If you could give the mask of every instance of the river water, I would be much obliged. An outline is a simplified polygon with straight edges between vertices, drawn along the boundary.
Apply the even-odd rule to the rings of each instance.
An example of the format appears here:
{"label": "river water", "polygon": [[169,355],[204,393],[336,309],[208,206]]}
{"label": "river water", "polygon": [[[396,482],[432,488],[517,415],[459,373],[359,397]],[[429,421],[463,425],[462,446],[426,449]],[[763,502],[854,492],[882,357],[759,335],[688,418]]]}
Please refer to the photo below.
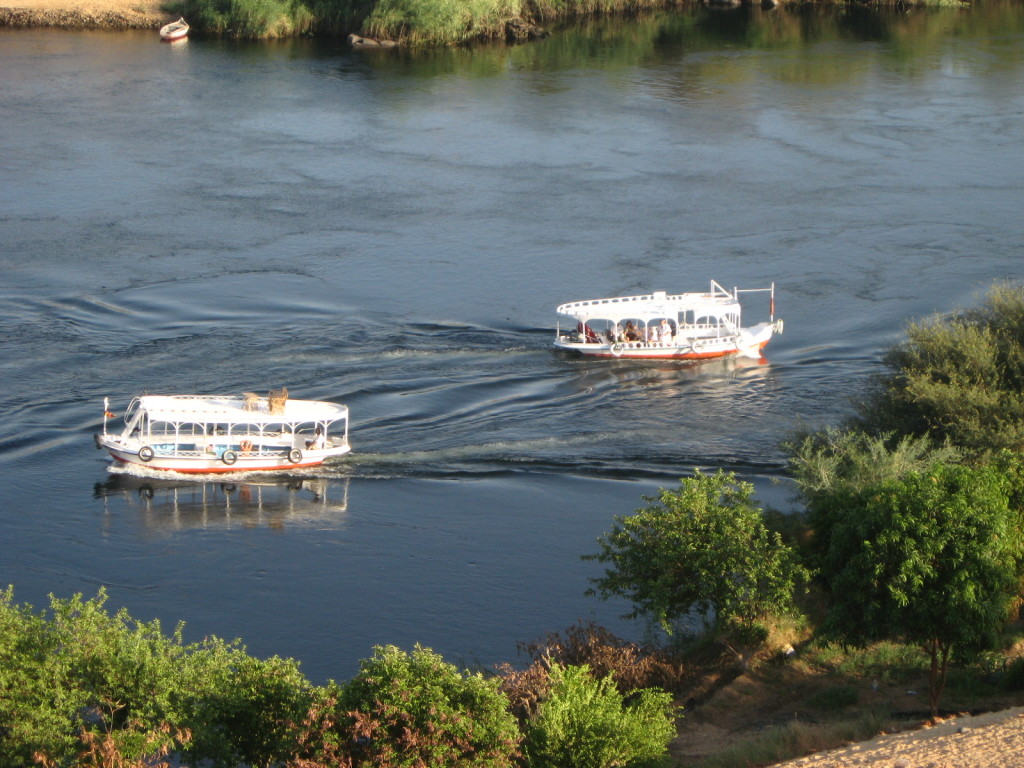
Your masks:
{"label": "river water", "polygon": [[[1020,4],[985,3],[983,8],[896,14],[849,10],[689,11],[565,27],[544,41],[520,47],[369,55],[326,42],[244,43],[202,40],[160,45],[153,34],[0,29],[0,473],[0,584],[14,584],[16,600],[45,608],[48,595],[94,594],[101,585],[137,619],[186,622],[186,638],[241,637],[253,654],[297,657],[312,680],[346,679],[377,644],[430,646],[452,661],[487,666],[516,658],[516,644],[588,619],[635,637],[643,628],[618,618],[629,606],[583,595],[597,565],[580,561],[612,521],[695,468],[734,470],[755,485],[762,504],[791,508],[779,443],[794,428],[837,421],[911,320],[970,305],[994,279],[1021,278],[1024,188],[1024,16]],[[287,477],[183,481],[117,472],[93,445],[106,395],[119,413],[134,394],[260,391],[283,385],[296,397],[345,401],[351,408],[353,454],[328,467]],[[551,352],[555,306],[564,301],[615,294],[701,289],[711,280],[745,289],[777,285],[777,309],[786,326],[762,359],[689,366],[578,361]],[[755,295],[749,318],[767,309]]]}

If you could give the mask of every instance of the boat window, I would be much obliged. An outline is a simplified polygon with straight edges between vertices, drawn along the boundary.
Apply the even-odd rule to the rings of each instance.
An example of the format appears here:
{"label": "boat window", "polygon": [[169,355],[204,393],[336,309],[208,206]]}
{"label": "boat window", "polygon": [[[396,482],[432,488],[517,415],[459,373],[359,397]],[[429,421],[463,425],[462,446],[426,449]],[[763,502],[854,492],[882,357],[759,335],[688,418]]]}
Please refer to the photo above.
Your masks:
{"label": "boat window", "polygon": [[696,325],[699,327],[704,327],[708,328],[717,327],[720,323],[719,318],[712,315],[702,315],[696,319]]}

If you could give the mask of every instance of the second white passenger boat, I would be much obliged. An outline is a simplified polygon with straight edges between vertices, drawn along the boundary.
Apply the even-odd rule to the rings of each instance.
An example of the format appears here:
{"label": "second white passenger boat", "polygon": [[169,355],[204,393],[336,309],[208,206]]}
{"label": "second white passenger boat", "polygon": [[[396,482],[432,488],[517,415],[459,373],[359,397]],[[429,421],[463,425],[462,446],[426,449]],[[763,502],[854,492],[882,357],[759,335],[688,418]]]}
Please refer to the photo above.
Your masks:
{"label": "second white passenger boat", "polygon": [[104,400],[103,432],[95,435],[96,448],[106,449],[117,462],[155,469],[185,473],[215,473],[261,471],[283,471],[320,465],[326,460],[346,454],[351,450],[348,440],[349,414],[347,406],[331,402],[289,399],[286,389],[272,391],[265,397],[250,393],[237,396],[198,395],[144,395],[132,399],[124,416],[124,429],[117,433],[108,431],[108,421],[115,416],[109,409],[109,399]]}
{"label": "second white passenger boat", "polygon": [[[768,288],[727,290],[712,279],[709,291],[675,294],[658,291],[649,294],[576,301],[560,305],[557,309],[559,320],[554,343],[555,348],[587,356],[633,359],[703,360],[737,355],[758,356],[773,336],[783,331],[783,321],[775,317],[774,283]],[[769,293],[768,320],[749,327],[742,327],[740,295],[748,293]],[[568,318],[567,326],[562,325],[563,318]]]}

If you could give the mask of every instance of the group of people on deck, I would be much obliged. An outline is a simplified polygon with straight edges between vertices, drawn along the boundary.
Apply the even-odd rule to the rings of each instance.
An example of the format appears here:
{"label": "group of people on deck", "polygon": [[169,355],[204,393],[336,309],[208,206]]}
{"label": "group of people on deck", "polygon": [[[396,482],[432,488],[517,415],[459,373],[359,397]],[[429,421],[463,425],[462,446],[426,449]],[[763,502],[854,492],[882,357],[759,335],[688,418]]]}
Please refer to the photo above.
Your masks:
{"label": "group of people on deck", "polygon": [[667,344],[672,342],[675,334],[672,324],[668,320],[663,318],[659,323],[651,323],[645,328],[636,326],[630,319],[624,328],[617,322],[613,328],[607,331],[607,340],[612,343],[638,342],[657,343]]}

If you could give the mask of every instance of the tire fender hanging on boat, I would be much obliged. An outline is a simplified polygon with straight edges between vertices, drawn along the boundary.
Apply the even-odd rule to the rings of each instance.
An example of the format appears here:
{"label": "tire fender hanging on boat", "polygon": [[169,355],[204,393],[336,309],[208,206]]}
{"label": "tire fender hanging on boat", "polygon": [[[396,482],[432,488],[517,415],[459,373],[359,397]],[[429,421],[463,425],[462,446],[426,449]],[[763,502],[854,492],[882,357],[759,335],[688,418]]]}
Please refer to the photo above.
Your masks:
{"label": "tire fender hanging on boat", "polygon": [[291,463],[296,464],[301,461],[303,456],[302,452],[298,449],[291,449],[288,454],[288,458]]}
{"label": "tire fender hanging on boat", "polygon": [[623,346],[621,343],[616,343],[611,346],[610,350],[613,356],[618,357],[622,354]]}
{"label": "tire fender hanging on boat", "polygon": [[155,454],[153,448],[149,446],[144,446],[139,449],[138,456],[140,460],[144,462],[148,462],[152,460]]}
{"label": "tire fender hanging on boat", "polygon": [[237,462],[238,458],[237,454],[231,449],[227,449],[222,453],[221,458],[222,462],[227,465],[232,465]]}

